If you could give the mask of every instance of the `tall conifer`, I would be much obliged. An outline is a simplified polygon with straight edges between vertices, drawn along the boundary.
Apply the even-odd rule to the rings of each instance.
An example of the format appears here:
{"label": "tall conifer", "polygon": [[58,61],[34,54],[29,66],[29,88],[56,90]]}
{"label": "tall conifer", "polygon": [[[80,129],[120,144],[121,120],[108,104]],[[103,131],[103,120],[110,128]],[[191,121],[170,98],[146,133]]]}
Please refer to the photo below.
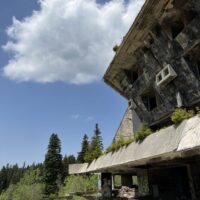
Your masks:
{"label": "tall conifer", "polygon": [[59,185],[61,184],[62,172],[63,168],[62,161],[61,148],[61,144],[60,140],[57,135],[58,134],[53,133],[50,138],[47,152],[45,156],[44,167],[44,171],[45,177],[44,175],[45,187],[45,191],[47,195],[49,195],[57,192],[58,190]]}
{"label": "tall conifer", "polygon": [[100,130],[98,126],[98,124],[96,124],[95,127],[94,134],[91,141],[89,148],[89,152],[86,154],[85,159],[87,162],[91,162],[92,160],[96,159],[100,156],[102,155],[103,147],[102,139]]}
{"label": "tall conifer", "polygon": [[78,155],[77,159],[78,163],[84,163],[86,161],[85,158],[85,157],[89,150],[89,143],[87,134],[85,134],[82,141],[81,146],[81,150],[78,154]]}

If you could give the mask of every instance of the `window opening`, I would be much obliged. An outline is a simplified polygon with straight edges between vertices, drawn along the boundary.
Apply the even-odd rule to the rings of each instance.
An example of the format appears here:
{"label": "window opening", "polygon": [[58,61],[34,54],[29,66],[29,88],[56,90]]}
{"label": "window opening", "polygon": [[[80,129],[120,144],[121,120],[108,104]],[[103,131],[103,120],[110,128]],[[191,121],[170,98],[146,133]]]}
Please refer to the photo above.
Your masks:
{"label": "window opening", "polygon": [[162,75],[160,73],[157,77],[157,82],[160,82],[162,79]]}
{"label": "window opening", "polygon": [[167,76],[169,73],[169,69],[167,67],[164,71],[164,76]]}
{"label": "window opening", "polygon": [[181,22],[176,21],[176,22],[173,23],[171,27],[172,35],[172,37],[173,39],[177,37],[176,36],[184,29],[184,24]]}
{"label": "window opening", "polygon": [[114,188],[120,188],[122,185],[121,175],[114,175],[113,179],[114,183]]}
{"label": "window opening", "polygon": [[152,111],[153,109],[157,107],[160,101],[159,102],[159,97],[153,89],[150,90],[141,97],[143,102],[145,106],[148,111]]}
{"label": "window opening", "polygon": [[185,55],[185,59],[189,67],[194,74],[196,78],[200,80],[200,60],[199,56],[200,46],[196,47],[196,48],[192,50],[192,52],[186,56]]}
{"label": "window opening", "polygon": [[136,71],[130,70],[124,70],[126,75],[128,79],[128,82],[131,84],[135,82],[138,78],[138,73]]}

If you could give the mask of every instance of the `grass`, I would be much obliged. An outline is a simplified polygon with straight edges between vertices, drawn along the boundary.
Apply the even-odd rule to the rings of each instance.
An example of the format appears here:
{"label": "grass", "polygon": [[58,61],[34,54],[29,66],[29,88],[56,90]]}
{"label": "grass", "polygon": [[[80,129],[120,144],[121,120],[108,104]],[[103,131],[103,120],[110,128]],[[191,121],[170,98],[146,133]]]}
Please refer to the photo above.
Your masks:
{"label": "grass", "polygon": [[139,130],[136,132],[135,136],[135,140],[136,142],[140,142],[142,141],[148,136],[154,132],[151,130],[146,122],[143,122],[140,126]]}
{"label": "grass", "polygon": [[171,118],[172,122],[176,124],[181,122],[182,121],[186,119],[188,119],[194,116],[194,114],[195,114],[193,110],[187,110],[184,108],[176,108],[174,112],[172,113]]}
{"label": "grass", "polygon": [[121,147],[126,146],[127,146],[133,142],[135,140],[131,137],[129,138],[126,140],[125,140],[122,138],[121,138],[117,140],[113,143],[106,149],[105,153],[113,152],[119,150]]}

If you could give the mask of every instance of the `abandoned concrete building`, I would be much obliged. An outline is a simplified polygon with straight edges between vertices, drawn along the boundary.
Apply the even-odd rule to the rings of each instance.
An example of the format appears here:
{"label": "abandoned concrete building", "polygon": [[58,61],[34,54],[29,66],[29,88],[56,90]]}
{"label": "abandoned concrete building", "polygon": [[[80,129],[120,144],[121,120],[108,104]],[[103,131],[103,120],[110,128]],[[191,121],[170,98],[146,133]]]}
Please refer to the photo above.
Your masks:
{"label": "abandoned concrete building", "polygon": [[129,105],[113,141],[120,137],[128,137],[136,133],[141,123],[145,121],[154,129],[158,129],[155,133],[150,135],[139,143],[133,142],[126,147],[122,147],[117,151],[108,153],[89,164],[71,165],[68,171],[72,174],[80,174],[97,172],[101,174],[102,180],[106,178],[112,183],[113,177],[117,175],[121,175],[121,186],[133,187],[132,177],[136,175],[138,184],[139,195],[138,199],[143,198],[165,200],[179,200],[183,199],[192,200],[200,200],[200,117],[197,115],[176,125],[170,124],[170,117],[175,108],[182,107],[192,109],[200,105],[200,0],[146,0],[141,10],[130,29],[124,38],[104,76],[105,82],[127,99]]}

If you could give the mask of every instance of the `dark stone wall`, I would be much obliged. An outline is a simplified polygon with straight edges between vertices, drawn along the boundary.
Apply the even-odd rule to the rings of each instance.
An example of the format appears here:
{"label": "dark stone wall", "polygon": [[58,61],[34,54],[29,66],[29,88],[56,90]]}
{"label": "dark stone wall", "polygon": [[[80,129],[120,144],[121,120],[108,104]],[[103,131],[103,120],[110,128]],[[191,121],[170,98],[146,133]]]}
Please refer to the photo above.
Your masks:
{"label": "dark stone wall", "polygon": [[177,167],[175,168],[169,168],[161,169],[149,170],[149,174],[148,172],[149,178],[149,185],[151,193],[154,198],[152,199],[172,200],[182,199],[191,200],[191,194],[189,184],[186,167]]}
{"label": "dark stone wall", "polygon": [[[164,120],[169,119],[171,114],[177,106],[177,101],[176,96],[178,92],[181,94],[183,106],[189,109],[200,102],[200,79],[192,68],[196,59],[200,59],[200,19],[198,9],[197,2],[189,1],[190,2],[179,8],[181,12],[175,11],[178,13],[182,13],[182,18],[179,16],[174,16],[171,18],[164,19],[153,26],[149,33],[152,37],[150,43],[147,48],[145,45],[137,50],[140,52],[140,56],[132,68],[136,66],[143,69],[143,73],[139,76],[137,80],[131,84],[129,83],[125,91],[129,97],[133,99],[137,106],[136,111],[141,120],[147,122],[151,125],[159,124]],[[177,75],[178,76],[167,84],[161,85],[158,87],[156,84],[156,75],[168,64],[173,68]],[[158,105],[153,110],[148,110],[141,97],[146,94],[150,89],[154,94]],[[172,32],[172,24],[177,24],[177,20],[184,25],[183,29],[173,38],[170,29]],[[194,13],[190,19],[185,22],[184,13],[190,13]],[[168,20],[168,24],[166,25],[166,20]],[[187,59],[189,57],[192,59]]]}

